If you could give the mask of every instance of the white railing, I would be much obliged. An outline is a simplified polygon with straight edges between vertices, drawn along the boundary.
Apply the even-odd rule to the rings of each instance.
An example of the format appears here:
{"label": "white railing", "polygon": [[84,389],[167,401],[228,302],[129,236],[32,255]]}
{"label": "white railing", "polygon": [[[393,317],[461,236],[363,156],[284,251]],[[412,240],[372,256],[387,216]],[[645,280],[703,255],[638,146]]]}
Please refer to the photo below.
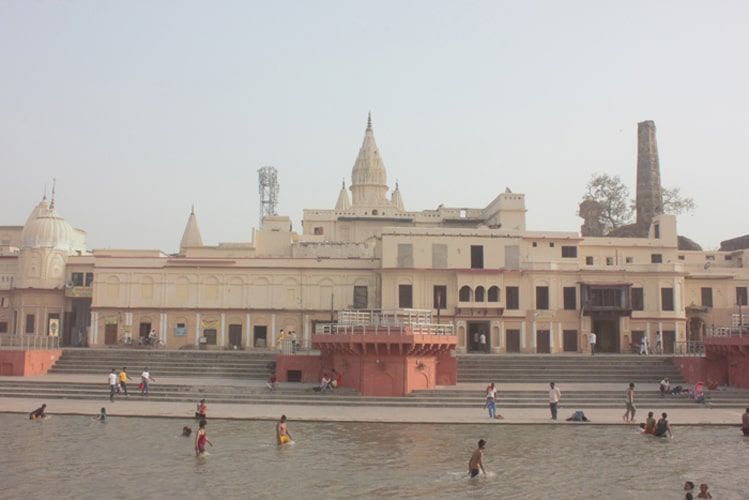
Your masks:
{"label": "white railing", "polygon": [[705,354],[703,341],[675,341],[674,344],[673,356],[704,356]]}
{"label": "white railing", "polygon": [[749,336],[749,324],[743,324],[743,330],[740,326],[724,327],[717,327],[713,326],[706,329],[706,337],[736,337]]}
{"label": "white railing", "polygon": [[338,315],[338,325],[345,325],[390,326],[395,326],[421,324],[429,324],[433,323],[433,311],[426,309],[392,309],[388,310],[370,309],[365,309],[361,310],[348,310],[340,311]]}
{"label": "white railing", "polygon": [[432,335],[454,335],[454,326],[450,324],[438,324],[433,321],[433,310],[417,309],[373,310],[349,310],[339,311],[339,323],[332,323],[316,324],[315,334],[338,334],[347,335],[369,333],[375,328],[378,334],[395,335],[411,334]]}
{"label": "white railing", "polygon": [[22,335],[0,334],[0,348],[12,348],[38,350],[46,350],[59,349],[60,345],[60,336],[34,335]]}
{"label": "white railing", "polygon": [[736,313],[731,315],[731,326],[734,328],[738,328],[742,326],[749,327],[749,314],[740,314]]}

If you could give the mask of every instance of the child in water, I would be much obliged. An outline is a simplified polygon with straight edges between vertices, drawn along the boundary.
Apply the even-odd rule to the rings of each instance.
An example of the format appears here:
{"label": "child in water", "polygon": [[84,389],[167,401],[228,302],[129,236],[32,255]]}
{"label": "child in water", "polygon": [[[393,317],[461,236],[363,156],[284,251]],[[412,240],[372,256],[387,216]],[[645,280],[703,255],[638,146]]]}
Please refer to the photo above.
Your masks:
{"label": "child in water", "polygon": [[102,422],[106,421],[107,417],[106,410],[103,406],[100,411],[100,416],[99,414],[98,420],[102,421]]}
{"label": "child in water", "polygon": [[202,420],[199,425],[200,425],[199,429],[196,434],[196,440],[195,444],[196,452],[196,456],[200,457],[205,454],[205,445],[206,441],[212,448],[213,446],[212,442],[207,438],[207,433],[206,429],[207,421]]}

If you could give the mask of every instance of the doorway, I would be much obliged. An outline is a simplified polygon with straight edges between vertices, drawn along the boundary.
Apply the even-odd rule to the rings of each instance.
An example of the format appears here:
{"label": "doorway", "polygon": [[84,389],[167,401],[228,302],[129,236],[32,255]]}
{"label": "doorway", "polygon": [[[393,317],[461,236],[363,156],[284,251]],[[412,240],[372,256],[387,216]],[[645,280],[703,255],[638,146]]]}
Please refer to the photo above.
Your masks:
{"label": "doorway", "polygon": [[[491,341],[490,326],[489,321],[477,321],[475,322],[468,322],[468,331],[471,342],[469,352],[484,352],[486,353],[490,352]],[[485,336],[486,343],[483,345],[480,341],[481,333]]]}
{"label": "doorway", "polygon": [[548,354],[551,352],[550,345],[550,330],[536,330],[536,353],[543,353]]}
{"label": "doorway", "polygon": [[139,328],[139,337],[144,340],[147,338],[152,328],[151,327],[151,323],[149,322],[141,322]]}
{"label": "doorway", "polygon": [[619,321],[611,319],[599,319],[593,318],[592,321],[593,332],[596,333],[597,338],[596,347],[596,353],[620,353],[619,328]]}
{"label": "doorway", "polygon": [[118,341],[117,337],[118,329],[119,324],[105,324],[105,345],[117,345]]}
{"label": "doorway", "polygon": [[507,329],[506,332],[506,352],[511,353],[520,353],[520,330],[516,329]]}
{"label": "doorway", "polygon": [[253,343],[254,347],[267,347],[267,326],[254,326],[253,333]]}
{"label": "doorway", "polygon": [[665,330],[662,332],[663,340],[663,354],[674,354],[675,350],[674,348],[676,339],[675,331],[671,330]]}
{"label": "doorway", "polygon": [[578,352],[578,334],[577,330],[563,330],[563,352]]}
{"label": "doorway", "polygon": [[242,324],[229,324],[229,344],[231,348],[241,349],[242,345]]}

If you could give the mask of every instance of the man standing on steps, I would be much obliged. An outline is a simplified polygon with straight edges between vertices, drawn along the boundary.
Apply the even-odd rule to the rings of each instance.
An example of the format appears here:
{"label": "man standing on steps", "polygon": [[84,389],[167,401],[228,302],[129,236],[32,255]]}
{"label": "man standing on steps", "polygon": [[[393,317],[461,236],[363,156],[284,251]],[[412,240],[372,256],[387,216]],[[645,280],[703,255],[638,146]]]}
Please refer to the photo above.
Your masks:
{"label": "man standing on steps", "polygon": [[114,402],[114,397],[116,392],[117,386],[117,376],[115,368],[112,368],[110,373],[108,377],[108,381],[110,392],[109,398],[111,402]]}
{"label": "man standing on steps", "polygon": [[150,375],[148,368],[149,367],[145,367],[141,375],[141,395],[146,397],[149,393],[149,386],[151,382],[156,380]]}
{"label": "man standing on steps", "polygon": [[555,382],[550,382],[549,399],[549,403],[551,414],[552,420],[557,420],[557,410],[558,404],[561,398],[561,391],[555,386]]}
{"label": "man standing on steps", "polygon": [[127,391],[127,381],[132,379],[128,376],[126,371],[126,367],[123,367],[121,372],[119,374],[119,386],[122,391],[126,397],[130,397]]}
{"label": "man standing on steps", "polygon": [[591,351],[591,355],[595,355],[595,350],[597,339],[597,335],[592,330],[589,335],[589,342]]}

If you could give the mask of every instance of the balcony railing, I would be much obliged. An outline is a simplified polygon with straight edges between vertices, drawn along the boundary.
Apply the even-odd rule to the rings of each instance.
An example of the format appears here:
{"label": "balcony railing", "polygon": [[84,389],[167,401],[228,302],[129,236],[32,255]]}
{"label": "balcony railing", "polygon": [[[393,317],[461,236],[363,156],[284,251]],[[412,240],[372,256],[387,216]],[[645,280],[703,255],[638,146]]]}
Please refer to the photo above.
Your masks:
{"label": "balcony railing", "polygon": [[719,327],[714,326],[706,328],[706,337],[745,337],[749,336],[749,325],[745,324],[743,326]]}
{"label": "balcony railing", "polygon": [[394,310],[348,310],[339,312],[339,323],[326,323],[316,324],[315,334],[341,334],[345,335],[371,333],[374,328],[378,334],[397,335],[404,335],[406,330],[410,330],[410,334],[431,335],[454,335],[454,328],[452,324],[440,324],[433,322],[433,311],[417,309],[398,309]]}
{"label": "balcony railing", "polygon": [[674,344],[674,350],[673,354],[676,356],[704,356],[705,354],[704,345],[702,341],[675,341]]}
{"label": "balcony railing", "polygon": [[60,348],[60,336],[34,335],[26,335],[0,334],[0,348],[28,349],[33,350],[55,350]]}

